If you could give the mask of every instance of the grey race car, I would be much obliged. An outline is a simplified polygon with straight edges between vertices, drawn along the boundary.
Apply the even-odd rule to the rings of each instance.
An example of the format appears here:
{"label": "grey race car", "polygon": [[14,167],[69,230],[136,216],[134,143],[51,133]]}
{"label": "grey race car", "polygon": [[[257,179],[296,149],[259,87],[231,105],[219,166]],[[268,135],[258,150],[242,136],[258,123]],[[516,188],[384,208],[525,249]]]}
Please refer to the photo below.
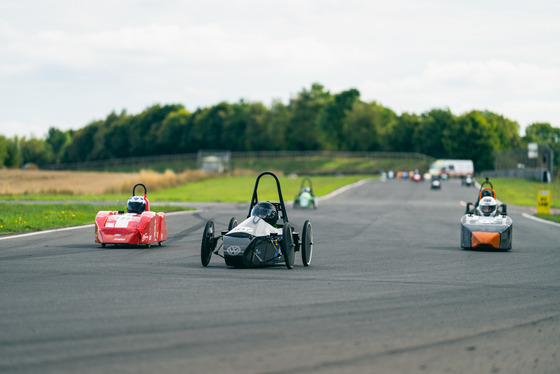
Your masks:
{"label": "grey race car", "polygon": [[[257,177],[247,218],[239,224],[235,218],[230,219],[227,230],[222,231],[220,235],[216,235],[214,223],[211,219],[205,226],[201,243],[201,261],[203,266],[207,267],[213,254],[223,257],[227,266],[244,267],[270,266],[283,262],[290,270],[294,265],[295,252],[301,251],[303,266],[309,266],[311,261],[313,249],[313,237],[311,221],[306,220],[300,235],[289,222],[281,190],[280,183],[276,175],[271,172],[263,172]],[[279,202],[258,201],[258,181],[265,175],[272,176],[276,182]]]}
{"label": "grey race car", "polygon": [[486,177],[486,181],[482,183],[476,204],[467,203],[466,211],[465,215],[461,218],[461,247],[464,249],[496,249],[506,251],[512,250],[512,233],[513,221],[507,214],[507,207],[505,204],[497,205],[496,200],[496,196],[492,185]]}

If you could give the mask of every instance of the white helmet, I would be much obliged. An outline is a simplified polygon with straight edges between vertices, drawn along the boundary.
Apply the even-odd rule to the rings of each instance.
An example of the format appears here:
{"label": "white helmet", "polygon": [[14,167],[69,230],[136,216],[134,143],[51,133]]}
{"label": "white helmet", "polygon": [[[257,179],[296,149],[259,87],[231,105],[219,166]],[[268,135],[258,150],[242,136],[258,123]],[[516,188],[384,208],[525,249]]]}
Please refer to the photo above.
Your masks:
{"label": "white helmet", "polygon": [[483,197],[479,204],[478,208],[479,212],[479,215],[484,216],[495,216],[497,212],[497,204],[496,200],[492,197]]}

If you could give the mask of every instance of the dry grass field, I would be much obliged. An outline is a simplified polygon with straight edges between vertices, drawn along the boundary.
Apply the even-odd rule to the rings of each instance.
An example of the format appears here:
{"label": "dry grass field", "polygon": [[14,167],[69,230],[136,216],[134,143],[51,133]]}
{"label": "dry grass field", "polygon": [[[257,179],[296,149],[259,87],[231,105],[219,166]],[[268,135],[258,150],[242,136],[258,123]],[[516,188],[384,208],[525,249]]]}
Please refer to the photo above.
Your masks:
{"label": "dry grass field", "polygon": [[208,178],[210,176],[199,170],[189,170],[179,173],[168,170],[162,174],[148,170],[143,170],[137,173],[82,172],[8,169],[0,169],[0,195],[37,194],[70,194],[74,195],[130,192],[133,185],[137,183],[144,183],[151,191],[179,185]]}

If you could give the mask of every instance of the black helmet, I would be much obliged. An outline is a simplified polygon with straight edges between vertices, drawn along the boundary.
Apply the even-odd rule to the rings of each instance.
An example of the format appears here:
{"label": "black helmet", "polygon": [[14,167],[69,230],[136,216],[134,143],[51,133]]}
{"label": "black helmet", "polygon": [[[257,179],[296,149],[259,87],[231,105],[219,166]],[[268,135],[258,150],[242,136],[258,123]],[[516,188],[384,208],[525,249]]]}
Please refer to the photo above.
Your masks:
{"label": "black helmet", "polygon": [[130,213],[135,213],[139,214],[143,213],[146,209],[146,202],[144,198],[140,196],[133,196],[128,200],[127,205],[127,212]]}
{"label": "black helmet", "polygon": [[251,216],[256,216],[264,219],[267,223],[271,225],[275,225],[278,219],[278,213],[275,206],[271,202],[268,201],[264,202],[260,202],[255,205],[251,213]]}

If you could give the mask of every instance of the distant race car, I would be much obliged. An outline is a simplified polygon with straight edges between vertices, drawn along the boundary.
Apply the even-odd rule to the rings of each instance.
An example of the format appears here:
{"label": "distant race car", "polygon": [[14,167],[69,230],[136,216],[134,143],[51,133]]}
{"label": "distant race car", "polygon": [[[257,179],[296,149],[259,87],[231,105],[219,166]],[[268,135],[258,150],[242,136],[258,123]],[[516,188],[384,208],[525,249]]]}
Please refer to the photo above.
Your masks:
{"label": "distant race car", "polygon": [[[269,266],[283,262],[290,269],[294,267],[295,252],[301,251],[303,266],[309,266],[311,261],[313,249],[313,239],[312,226],[309,220],[305,220],[301,235],[294,231],[294,227],[289,222],[281,190],[280,183],[276,175],[271,172],[263,172],[257,177],[247,218],[238,224],[234,216],[230,219],[227,230],[223,231],[217,236],[213,220],[208,221],[204,229],[201,244],[201,261],[203,266],[207,267],[213,254],[224,258],[226,265],[236,267],[248,267]],[[276,182],[279,202],[259,201],[257,193],[259,181],[265,175],[272,176]]]}
{"label": "distant race car", "polygon": [[440,178],[437,176],[433,176],[431,179],[431,184],[430,182],[431,189],[441,189],[441,185],[442,185]]}
{"label": "distant race car", "polygon": [[496,249],[508,251],[512,248],[512,220],[507,214],[507,207],[504,203],[498,206],[496,199],[496,195],[492,185],[486,177],[486,181],[482,183],[476,204],[467,203],[466,211],[465,215],[461,218],[461,247],[464,249]]}
{"label": "distant race car", "polygon": [[[120,244],[143,245],[150,246],[157,243],[161,246],[163,241],[167,240],[167,228],[165,216],[163,212],[153,212],[149,210],[149,202],[147,196],[147,190],[144,184],[137,184],[133,187],[132,196],[127,203],[127,212],[121,211],[99,211],[95,219],[95,243],[101,243],[102,247],[106,247],[106,244]],[[144,189],[144,196],[136,196],[135,189],[139,186]]]}
{"label": "distant race car", "polygon": [[312,208],[316,209],[318,206],[318,200],[317,196],[313,193],[311,180],[308,178],[304,178],[302,181],[299,194],[295,196],[293,206],[295,208]]}
{"label": "distant race car", "polygon": [[468,175],[463,178],[462,177],[461,184],[464,186],[470,187],[474,185],[474,180],[472,176],[470,175]]}

